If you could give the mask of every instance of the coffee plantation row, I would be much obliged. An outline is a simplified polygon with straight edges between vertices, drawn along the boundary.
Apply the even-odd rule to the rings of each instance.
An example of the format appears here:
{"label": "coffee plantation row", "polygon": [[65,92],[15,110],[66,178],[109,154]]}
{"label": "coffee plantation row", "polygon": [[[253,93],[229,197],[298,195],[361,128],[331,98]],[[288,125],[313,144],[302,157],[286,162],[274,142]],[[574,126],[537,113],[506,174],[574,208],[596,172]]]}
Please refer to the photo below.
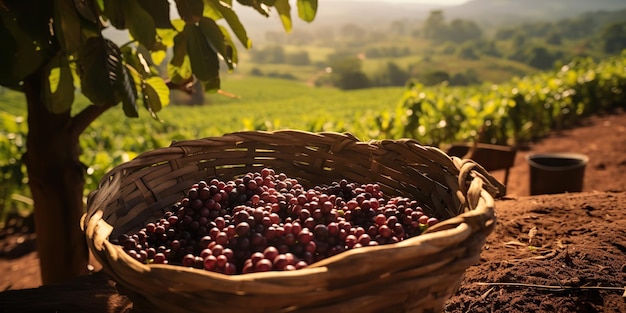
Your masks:
{"label": "coffee plantation row", "polygon": [[[554,70],[514,79],[506,83],[463,87],[451,87],[444,84],[436,87],[424,87],[418,83],[402,88],[396,87],[346,91],[327,88],[312,88],[296,82],[252,77],[225,79],[223,88],[240,96],[236,99],[213,95],[208,106],[169,106],[159,113],[160,122],[153,120],[147,112],[136,119],[127,119],[117,107],[108,111],[91,125],[81,137],[82,154],[80,159],[88,166],[85,188],[85,193],[95,188],[99,179],[116,165],[131,159],[139,153],[168,145],[171,141],[221,135],[228,132],[243,130],[272,130],[289,128],[315,132],[322,131],[350,132],[363,140],[408,137],[417,139],[424,144],[439,145],[452,142],[478,140],[482,142],[515,145],[543,136],[553,129],[571,126],[585,116],[626,106],[626,51],[618,56],[597,61],[587,58],[579,58]],[[29,209],[25,168],[19,159],[25,151],[26,125],[26,106],[21,94],[3,88],[0,92],[0,173],[2,180],[0,187],[0,223],[6,213],[6,207]],[[78,104],[87,105],[86,98],[77,97]]]}
{"label": "coffee plantation row", "polygon": [[583,117],[596,113],[609,112],[618,107],[626,108],[626,49],[621,55],[597,62],[589,58],[580,58],[562,66],[558,70],[517,78],[502,84],[486,84],[470,87],[450,87],[444,84],[434,88],[425,88],[417,83],[408,87],[395,112],[382,112],[369,120],[376,122],[366,126],[374,131],[368,132],[369,136],[394,138],[405,137],[414,138],[425,144],[437,146],[443,144],[458,141],[475,141],[515,146],[544,136],[551,130],[567,128],[576,124]]}

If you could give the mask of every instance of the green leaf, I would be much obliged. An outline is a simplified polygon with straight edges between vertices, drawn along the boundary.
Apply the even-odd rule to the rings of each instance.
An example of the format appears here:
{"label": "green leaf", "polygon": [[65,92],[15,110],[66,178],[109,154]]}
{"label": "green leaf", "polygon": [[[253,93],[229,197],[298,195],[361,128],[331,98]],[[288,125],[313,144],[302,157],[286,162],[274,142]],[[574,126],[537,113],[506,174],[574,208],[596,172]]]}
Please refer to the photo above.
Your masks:
{"label": "green leaf", "polygon": [[170,101],[170,90],[165,82],[161,77],[156,76],[146,80],[146,81],[157,93],[162,107],[169,105]]}
{"label": "green leaf", "polygon": [[105,40],[107,56],[107,64],[110,71],[109,77],[113,85],[117,99],[121,99],[123,106],[123,111],[127,117],[138,117],[137,100],[137,91],[135,83],[127,68],[123,63],[123,57],[121,51],[117,45],[109,40]]}
{"label": "green leaf", "polygon": [[226,42],[226,48],[231,50],[227,52],[231,55],[233,66],[233,67],[237,65],[238,63],[238,54],[236,46],[231,38],[229,33],[225,27],[220,25],[219,26],[221,30],[224,35],[224,38]]}
{"label": "green leaf", "polygon": [[[93,1],[75,0],[61,0],[64,2],[74,2],[74,7],[83,18],[93,23],[98,23],[98,14],[95,5]],[[103,5],[102,0],[99,0],[98,3],[101,10],[103,9]],[[63,4],[64,8],[67,4]],[[58,4],[55,2],[55,6]]]}
{"label": "green leaf", "polygon": [[86,40],[79,51],[78,58],[78,62],[82,93],[91,101],[96,105],[108,105],[112,106],[120,102],[115,96],[115,91],[113,87],[113,83],[117,78],[116,76],[115,65],[121,62],[121,58],[108,54],[106,44],[104,39],[100,37],[93,37]]}
{"label": "green leaf", "polygon": [[318,5],[318,1],[316,0],[297,0],[298,14],[301,19],[307,22],[312,22],[315,18],[317,10]]}
{"label": "green leaf", "polygon": [[262,6],[260,1],[256,0],[237,0],[237,2],[243,5],[252,7],[259,13],[266,17],[269,17],[269,12]]}
{"label": "green leaf", "polygon": [[[97,3],[98,8],[101,12],[104,11],[104,0],[95,0],[96,5]],[[83,0],[74,0],[77,2],[83,2]]]}
{"label": "green leaf", "polygon": [[211,93],[217,93],[217,92],[221,87],[221,83],[220,78],[221,77],[217,76],[212,79],[208,81],[203,81],[202,83],[205,91]]}
{"label": "green leaf", "polygon": [[185,21],[181,19],[175,19],[171,21],[174,28],[177,32],[182,32],[184,28],[185,24]]}
{"label": "green leaf", "polygon": [[158,66],[165,60],[166,56],[166,51],[162,50],[158,50],[151,53],[150,56],[154,64]]}
{"label": "green leaf", "polygon": [[144,82],[144,78],[138,73],[136,69],[131,66],[127,63],[124,66],[126,67],[129,73],[132,77],[135,84],[135,89],[137,90],[141,90],[143,89],[142,85]]}
{"label": "green leaf", "polygon": [[170,78],[171,82],[177,85],[181,85],[193,79],[193,72],[191,68],[191,63],[187,51],[187,37],[185,33],[181,32],[174,37],[173,55],[167,66],[168,77]]}
{"label": "green leaf", "polygon": [[232,50],[226,45],[224,33],[222,32],[222,28],[219,27],[214,20],[206,17],[202,17],[199,22],[198,25],[201,31],[208,41],[212,49],[223,57],[229,68],[231,71],[234,67],[232,59]]}
{"label": "green leaf", "polygon": [[126,29],[127,27],[126,20],[126,16],[124,8],[126,1],[124,0],[109,0],[104,2],[104,7],[103,14],[110,22],[115,28],[120,29]]}
{"label": "green leaf", "polygon": [[173,49],[173,55],[170,63],[175,66],[180,67],[183,63],[184,59],[187,54],[187,37],[185,33],[180,33],[175,36],[173,40],[174,44]]}
{"label": "green leaf", "polygon": [[240,21],[240,20],[236,13],[232,10],[231,6],[225,6],[223,1],[215,2],[209,0],[209,4],[219,11],[221,15],[226,21],[229,26],[241,43],[246,49],[250,49],[252,47],[252,43],[248,36],[245,28]]}
{"label": "green leaf", "polygon": [[[208,42],[200,27],[190,23],[187,23],[184,30],[185,35],[187,39],[187,51],[191,63],[191,67],[195,76],[203,82],[210,82],[219,81],[219,63],[216,52],[210,47]],[[213,82],[211,86],[215,84]]]}
{"label": "green leaf", "polygon": [[54,24],[53,22],[55,36],[57,36],[62,49],[69,54],[76,52],[79,48],[82,41],[81,34],[81,21],[74,0],[55,0],[54,9],[55,7]]}
{"label": "green leaf", "polygon": [[23,30],[17,17],[3,9],[0,9],[0,39],[2,43],[0,65],[0,84],[8,86],[14,86],[36,70],[44,63],[45,52],[36,42],[35,38]]}
{"label": "green leaf", "polygon": [[1,6],[2,11],[12,15],[22,32],[28,35],[37,46],[43,50],[48,49],[50,53],[48,57],[56,54],[49,42],[52,42],[53,37],[50,31],[50,21],[53,17],[54,7],[53,1],[22,0],[18,1],[1,1],[9,7]]}
{"label": "green leaf", "polygon": [[155,22],[151,16],[142,8],[137,0],[127,0],[125,8],[127,25],[131,36],[137,40],[141,44],[149,50],[153,50],[156,43],[156,31]]}
{"label": "green leaf", "polygon": [[227,3],[223,1],[205,1],[204,16],[208,17],[216,21],[223,18],[226,22],[235,35],[246,49],[250,49],[252,46],[252,42],[249,38],[245,28],[241,23],[238,16],[233,10],[231,6],[231,3]]}
{"label": "green leaf", "polygon": [[289,0],[277,0],[275,4],[275,7],[279,15],[284,28],[287,33],[291,32],[292,28],[291,9],[291,7],[289,3]]}
{"label": "green leaf", "polygon": [[158,77],[151,77],[145,81],[145,83],[143,86],[144,103],[149,112],[158,112],[165,106],[169,105],[169,97],[170,91],[165,83],[162,78]]}
{"label": "green leaf", "polygon": [[88,38],[97,37],[101,37],[102,35],[101,30],[102,26],[100,22],[94,23],[91,22],[81,18],[80,21],[81,40],[81,44]]}
{"label": "green leaf", "polygon": [[154,50],[150,51],[148,50],[149,54],[143,54],[147,63],[150,65],[150,68],[153,75],[159,75],[159,69],[162,64],[167,56],[168,47],[160,43],[157,43]]}
{"label": "green leaf", "polygon": [[205,0],[204,3],[203,16],[206,17],[210,18],[214,20],[219,20],[223,17],[219,10],[217,8],[218,6],[222,6],[221,5],[218,1],[217,3],[209,0]]}
{"label": "green leaf", "polygon": [[130,46],[126,46],[120,49],[124,60],[128,66],[132,67],[142,78],[149,78],[152,74],[148,64],[141,54],[135,49]]}
{"label": "green leaf", "polygon": [[179,15],[187,22],[196,23],[203,15],[204,5],[203,0],[177,0],[176,3]]}
{"label": "green leaf", "polygon": [[173,40],[174,38],[178,33],[179,32],[173,29],[167,29],[157,28],[156,31],[157,35],[160,39],[160,43],[167,47],[171,47],[175,44]]}
{"label": "green leaf", "polygon": [[158,94],[151,86],[144,82],[142,85],[143,102],[146,109],[151,115],[152,119],[159,120],[158,116],[157,116],[156,112],[161,109],[161,104],[159,99]]}
{"label": "green leaf", "polygon": [[160,28],[169,29],[173,28],[170,18],[170,5],[168,0],[139,0],[139,3],[144,10],[153,18],[156,28]]}
{"label": "green leaf", "polygon": [[191,66],[190,60],[188,56],[185,56],[181,65],[182,66],[176,66],[170,63],[167,66],[168,76],[171,82],[175,85],[183,85],[193,80],[193,72]]}
{"label": "green leaf", "polygon": [[112,41],[94,37],[87,40],[79,52],[79,64],[81,80],[81,87],[83,94],[97,105],[108,105],[112,106],[122,102],[125,115],[131,117],[137,117],[138,115],[136,102],[137,98],[137,90],[133,79],[123,62],[123,58],[121,50]]}
{"label": "green leaf", "polygon": [[127,117],[138,117],[137,96],[137,90],[133,79],[126,67],[121,66],[119,72],[120,79],[119,79],[117,85],[116,83],[117,90],[121,97],[123,106],[123,111]]}
{"label": "green leaf", "polygon": [[64,53],[59,53],[50,60],[46,66],[44,74],[44,101],[48,110],[55,114],[63,113],[69,111],[74,101],[74,85],[72,73],[67,57]]}

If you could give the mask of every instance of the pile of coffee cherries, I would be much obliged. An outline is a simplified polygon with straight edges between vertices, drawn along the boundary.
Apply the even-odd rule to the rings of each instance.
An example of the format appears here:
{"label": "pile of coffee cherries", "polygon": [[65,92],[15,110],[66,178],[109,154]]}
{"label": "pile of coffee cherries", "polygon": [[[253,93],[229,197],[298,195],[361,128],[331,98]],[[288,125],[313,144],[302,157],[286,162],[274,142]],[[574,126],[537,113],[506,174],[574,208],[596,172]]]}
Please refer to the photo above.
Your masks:
{"label": "pile of coffee cherries", "polygon": [[196,268],[230,275],[269,271],[295,270],[303,268],[315,262],[350,249],[395,243],[420,234],[430,226],[438,223],[438,219],[426,215],[418,201],[403,197],[384,198],[378,184],[357,184],[344,179],[330,184],[306,188],[296,180],[283,173],[277,174],[270,168],[264,168],[260,172],[250,173],[226,182],[216,179],[196,182],[187,190],[186,195],[159,219],[149,223],[135,233],[122,235],[111,241],[122,246],[126,253],[140,262],[147,264],[169,264]]}

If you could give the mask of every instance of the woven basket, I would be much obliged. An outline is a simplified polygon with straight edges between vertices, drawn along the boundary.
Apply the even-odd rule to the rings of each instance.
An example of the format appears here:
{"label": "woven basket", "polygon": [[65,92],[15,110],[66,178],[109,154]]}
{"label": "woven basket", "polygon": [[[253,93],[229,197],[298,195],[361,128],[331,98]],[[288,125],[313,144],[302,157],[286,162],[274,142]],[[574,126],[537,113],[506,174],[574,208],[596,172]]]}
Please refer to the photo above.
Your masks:
{"label": "woven basket", "polygon": [[[136,309],[165,312],[442,312],[445,302],[457,289],[466,269],[477,261],[484,242],[495,226],[494,199],[504,187],[473,161],[450,157],[437,148],[423,146],[411,139],[362,142],[348,134],[289,131],[270,132],[239,132],[217,137],[175,142],[169,147],[150,151],[116,167],[101,180],[99,188],[90,194],[83,224],[89,247],[108,275],[117,282],[118,289],[132,299]],[[421,202],[426,213],[443,220],[424,234],[393,244],[353,249],[318,262],[300,270],[232,275],[226,275],[174,265],[144,265],[127,255],[120,247],[109,242],[108,238],[136,231],[149,222],[161,217],[173,204],[181,199],[190,186],[200,180],[214,177],[226,181],[246,173],[260,171],[265,166],[297,179],[305,187],[333,182],[344,178],[358,183],[379,183],[385,196],[409,196]]]}

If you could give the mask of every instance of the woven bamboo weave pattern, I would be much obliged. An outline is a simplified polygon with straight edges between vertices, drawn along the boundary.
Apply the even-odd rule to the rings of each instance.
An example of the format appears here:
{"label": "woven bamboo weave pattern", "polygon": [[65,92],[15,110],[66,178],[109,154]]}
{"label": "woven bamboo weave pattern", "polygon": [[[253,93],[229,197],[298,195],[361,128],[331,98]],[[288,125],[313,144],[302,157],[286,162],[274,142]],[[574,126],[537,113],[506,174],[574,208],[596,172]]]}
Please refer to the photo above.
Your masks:
{"label": "woven bamboo weave pattern", "polygon": [[[286,130],[272,132],[250,131],[227,134],[223,136],[174,142],[170,147],[152,150],[116,167],[102,179],[97,190],[90,194],[83,225],[90,248],[107,273],[117,282],[120,290],[132,298],[136,307],[167,312],[209,312],[217,310],[231,312],[441,312],[446,299],[457,289],[465,270],[477,260],[485,240],[495,226],[494,197],[504,190],[502,185],[475,162],[450,157],[437,148],[423,146],[411,139],[362,142],[349,134],[308,132]],[[107,239],[138,230],[148,222],[160,217],[185,195],[185,191],[196,181],[214,178],[226,181],[249,172],[256,172],[267,166],[298,180],[304,186],[322,185],[343,179],[360,183],[378,183],[386,196],[406,196],[423,202],[425,211],[443,221],[424,234],[393,244],[354,249],[323,260],[297,271],[269,272],[229,276],[202,270],[170,265],[145,265],[136,261]]]}

